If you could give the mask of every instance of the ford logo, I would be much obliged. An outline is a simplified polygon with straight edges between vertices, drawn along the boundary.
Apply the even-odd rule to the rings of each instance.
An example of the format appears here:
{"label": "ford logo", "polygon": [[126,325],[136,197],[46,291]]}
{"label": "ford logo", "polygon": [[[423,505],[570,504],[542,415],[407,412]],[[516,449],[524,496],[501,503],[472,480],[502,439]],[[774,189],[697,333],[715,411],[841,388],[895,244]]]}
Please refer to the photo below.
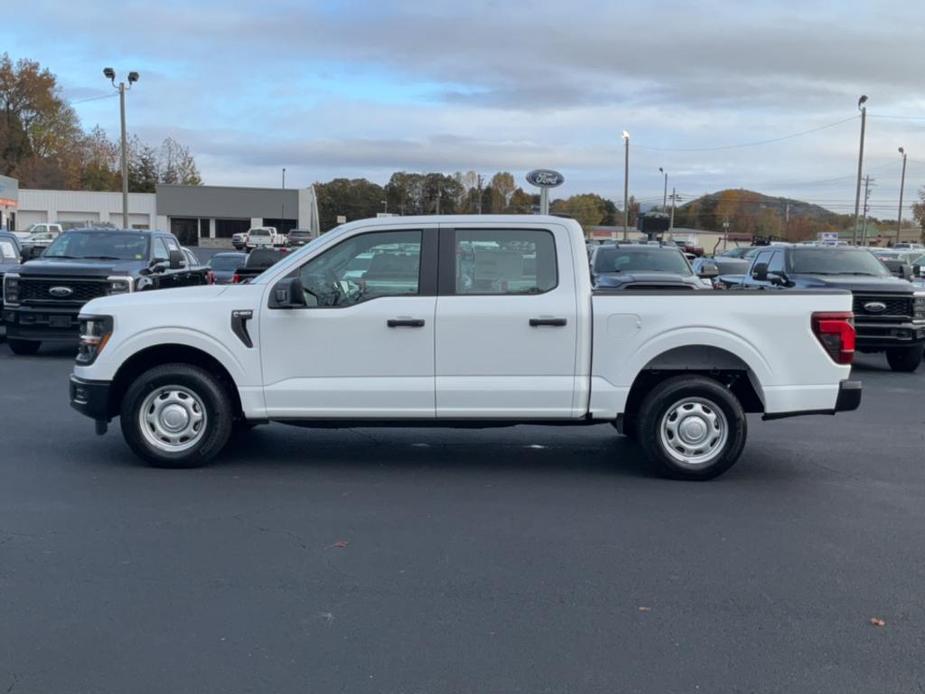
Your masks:
{"label": "ford logo", "polygon": [[554,170],[538,169],[529,172],[526,176],[527,182],[535,186],[543,188],[549,188],[558,186],[564,183],[564,176],[560,173]]}
{"label": "ford logo", "polygon": [[887,305],[883,303],[874,301],[876,302],[868,302],[863,304],[863,308],[870,313],[881,313],[887,309]]}
{"label": "ford logo", "polygon": [[48,292],[52,296],[58,298],[64,298],[73,295],[74,291],[72,288],[64,286],[56,286],[49,288]]}

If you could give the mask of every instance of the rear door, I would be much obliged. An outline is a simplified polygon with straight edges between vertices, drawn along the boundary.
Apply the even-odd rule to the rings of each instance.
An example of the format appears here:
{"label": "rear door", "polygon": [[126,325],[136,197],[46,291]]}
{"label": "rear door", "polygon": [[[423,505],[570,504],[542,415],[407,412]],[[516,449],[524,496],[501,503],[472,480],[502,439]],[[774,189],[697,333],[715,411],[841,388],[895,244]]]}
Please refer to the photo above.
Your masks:
{"label": "rear door", "polygon": [[495,224],[441,229],[439,283],[436,320],[436,409],[438,418],[472,418],[551,419],[573,417],[577,340],[577,296],[572,253],[566,228],[555,226],[549,228]]}

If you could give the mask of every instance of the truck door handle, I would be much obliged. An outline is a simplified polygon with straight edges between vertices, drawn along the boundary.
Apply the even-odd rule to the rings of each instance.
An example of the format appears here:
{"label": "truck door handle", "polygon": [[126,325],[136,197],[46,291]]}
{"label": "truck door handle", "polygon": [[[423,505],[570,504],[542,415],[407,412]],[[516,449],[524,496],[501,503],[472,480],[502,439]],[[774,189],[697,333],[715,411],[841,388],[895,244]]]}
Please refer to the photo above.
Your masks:
{"label": "truck door handle", "polygon": [[528,320],[531,327],[549,326],[554,327],[563,327],[567,325],[567,318],[532,318]]}
{"label": "truck door handle", "polygon": [[424,319],[396,318],[396,319],[387,319],[387,325],[389,328],[406,327],[410,327],[417,328],[424,327],[425,323]]}

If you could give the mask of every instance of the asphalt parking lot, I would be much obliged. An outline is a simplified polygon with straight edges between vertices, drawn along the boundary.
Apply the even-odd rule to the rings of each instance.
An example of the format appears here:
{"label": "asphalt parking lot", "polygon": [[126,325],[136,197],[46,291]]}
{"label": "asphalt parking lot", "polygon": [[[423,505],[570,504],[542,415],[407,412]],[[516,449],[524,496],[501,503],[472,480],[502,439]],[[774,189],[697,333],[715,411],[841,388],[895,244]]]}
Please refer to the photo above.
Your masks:
{"label": "asphalt parking lot", "polygon": [[70,351],[42,351],[37,357],[15,358],[0,344],[0,692],[400,692],[409,694],[443,692],[925,692],[925,367],[916,375],[892,374],[881,356],[861,356],[854,374],[865,382],[864,404],[858,413],[763,423],[754,417],[744,459],[725,476],[709,484],[672,482],[648,476],[637,449],[607,426],[572,429],[527,427],[478,431],[388,430],[313,431],[271,424],[235,441],[223,459],[204,470],[168,471],[144,468],[131,456],[116,427],[102,438],[66,403]]}

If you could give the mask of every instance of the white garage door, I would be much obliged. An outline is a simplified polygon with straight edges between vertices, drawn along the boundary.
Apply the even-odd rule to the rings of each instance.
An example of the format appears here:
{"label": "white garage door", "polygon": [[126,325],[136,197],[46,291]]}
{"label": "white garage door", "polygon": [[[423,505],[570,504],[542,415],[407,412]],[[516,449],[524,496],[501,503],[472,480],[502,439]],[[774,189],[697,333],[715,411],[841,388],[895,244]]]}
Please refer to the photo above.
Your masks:
{"label": "white garage door", "polygon": [[[130,228],[141,229],[149,229],[151,223],[150,216],[147,214],[129,212],[129,224]],[[123,217],[122,213],[109,213],[110,223],[119,228],[125,228],[122,223]]]}
{"label": "white garage door", "polygon": [[31,225],[37,223],[42,223],[47,222],[47,211],[18,210],[16,214],[16,231],[24,231]]}
{"label": "white garage door", "polygon": [[63,222],[86,223],[91,224],[99,222],[100,218],[99,212],[81,212],[59,211],[57,216],[57,220],[59,223]]}

